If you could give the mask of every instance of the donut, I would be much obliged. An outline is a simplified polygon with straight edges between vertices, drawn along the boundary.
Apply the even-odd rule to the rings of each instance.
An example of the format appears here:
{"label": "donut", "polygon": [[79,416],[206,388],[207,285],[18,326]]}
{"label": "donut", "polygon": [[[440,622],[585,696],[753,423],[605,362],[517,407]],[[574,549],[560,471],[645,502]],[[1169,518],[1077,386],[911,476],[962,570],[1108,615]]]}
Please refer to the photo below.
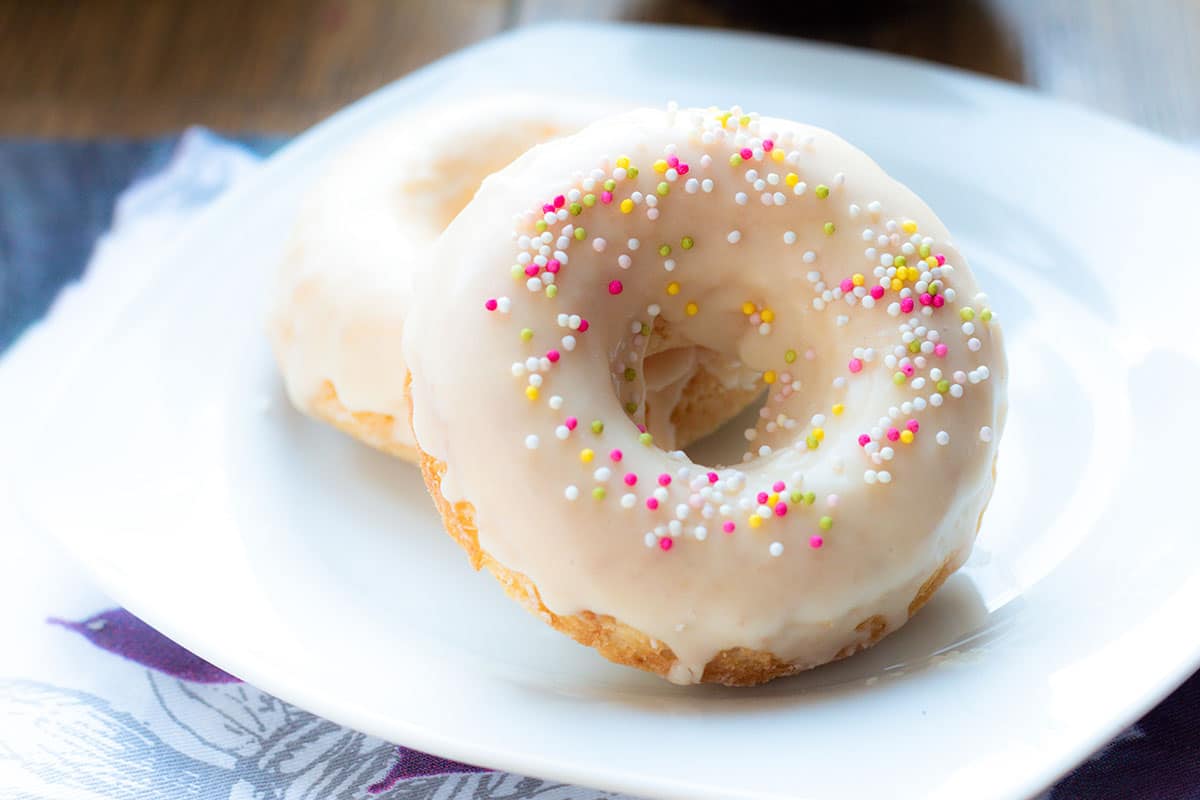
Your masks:
{"label": "donut", "polygon": [[[852,655],[902,626],[967,559],[994,485],[995,458],[1006,411],[1006,362],[998,320],[943,224],[921,200],[860,151],[826,130],[740,110],[667,108],[618,115],[533,150],[490,178],[439,239],[414,281],[422,302],[411,311],[404,330],[413,429],[424,477],[450,535],[515,598],[547,623],[616,662],[656,673],[675,683],[756,684]],[[655,327],[753,373],[768,397],[744,453],[730,465],[696,463],[644,431],[640,355]]]}
{"label": "donut", "polygon": [[[409,461],[416,461],[403,386],[406,373],[401,345],[403,324],[410,301],[409,273],[448,223],[470,199],[482,179],[538,143],[578,129],[613,109],[602,101],[564,101],[513,94],[413,112],[389,121],[361,137],[334,161],[304,200],[273,287],[268,330],[289,399],[298,410],[332,425],[368,444]],[[727,373],[728,387],[706,370],[713,357],[691,348],[681,348],[662,359],[659,382],[652,386],[652,406],[659,412],[652,422],[659,435],[672,442],[678,430],[683,444],[707,433],[760,394],[743,388]],[[456,143],[469,136],[475,145],[467,160]],[[676,409],[685,385],[694,404]],[[659,338],[657,347],[670,349],[670,338]]]}

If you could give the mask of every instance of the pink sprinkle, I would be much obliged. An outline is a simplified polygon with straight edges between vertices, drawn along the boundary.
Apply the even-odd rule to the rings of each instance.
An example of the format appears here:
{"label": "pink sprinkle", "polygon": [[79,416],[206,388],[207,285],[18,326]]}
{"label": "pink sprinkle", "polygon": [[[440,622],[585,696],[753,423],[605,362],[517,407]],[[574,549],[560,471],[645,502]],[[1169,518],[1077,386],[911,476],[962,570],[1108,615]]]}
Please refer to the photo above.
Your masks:
{"label": "pink sprinkle", "polygon": [[776,515],[781,517],[787,515],[787,503],[781,501],[776,504],[774,508],[774,512]]}
{"label": "pink sprinkle", "polygon": [[617,280],[613,280],[608,285],[608,290],[611,295],[618,295],[622,293],[623,289],[623,285],[621,281]]}
{"label": "pink sprinkle", "polygon": [[637,484],[638,479],[636,473],[627,473],[624,477],[624,482],[629,486],[633,486]]}
{"label": "pink sprinkle", "polygon": [[659,546],[664,552],[668,551],[672,548],[673,544],[673,539],[670,537],[664,537],[659,540]]}
{"label": "pink sprinkle", "polygon": [[900,436],[900,433],[898,429],[893,427],[886,430],[886,438],[890,441],[894,442],[899,440]]}
{"label": "pink sprinkle", "polygon": [[882,298],[885,292],[884,288],[879,285],[874,285],[870,290],[870,295],[873,299],[878,300]]}
{"label": "pink sprinkle", "polygon": [[606,190],[601,193],[600,197],[602,204],[610,204],[613,199],[613,194],[609,191]]}
{"label": "pink sprinkle", "polygon": [[762,146],[765,152],[770,152],[774,149],[774,144],[773,140],[769,139],[765,139],[762,144]]}
{"label": "pink sprinkle", "polygon": [[636,426],[640,434],[641,433],[645,433],[647,430],[645,426],[645,425],[639,423]]}
{"label": "pink sprinkle", "polygon": [[786,488],[786,484],[782,481],[778,481],[772,485],[772,490],[775,492],[782,492]]}
{"label": "pink sprinkle", "polygon": [[536,264],[530,263],[524,269],[525,274],[528,276],[536,276],[539,272],[539,268]]}
{"label": "pink sprinkle", "polygon": [[547,359],[552,363],[557,363],[560,359],[560,353],[556,350],[549,350],[546,355]]}
{"label": "pink sprinkle", "polygon": [[490,311],[494,311],[498,308],[498,303],[496,299],[488,299],[485,303],[486,310]]}
{"label": "pink sprinkle", "polygon": [[[619,463],[623,458],[623,452],[619,449],[614,449],[610,452],[609,456],[612,461]],[[631,476],[636,483],[636,475],[629,473],[626,477],[627,481]]]}
{"label": "pink sprinkle", "polygon": [[726,521],[722,527],[723,531],[727,534],[733,533],[736,528],[735,522],[730,521]]}
{"label": "pink sprinkle", "polygon": [[709,472],[707,476],[710,483],[716,483],[719,479],[719,475],[715,472]]}
{"label": "pink sprinkle", "polygon": [[646,506],[649,510],[653,511],[658,509],[659,503],[657,499],[653,497],[649,497],[646,501]]}
{"label": "pink sprinkle", "polygon": [[932,305],[933,297],[934,296],[927,292],[923,293],[919,296],[919,301],[922,306],[928,306]]}
{"label": "pink sprinkle", "polygon": [[542,209],[543,213],[550,213],[555,211],[553,204],[546,203],[548,204],[543,204]]}
{"label": "pink sprinkle", "polygon": [[940,308],[944,306],[945,302],[945,298],[941,295],[934,295],[932,299],[932,304],[934,308]]}
{"label": "pink sprinkle", "polygon": [[546,267],[546,271],[550,273],[554,274],[558,272],[561,266],[560,260],[555,259],[550,259],[547,263]]}
{"label": "pink sprinkle", "polygon": [[907,377],[911,377],[915,372],[915,367],[911,364],[905,364],[900,367],[900,371]]}
{"label": "pink sprinkle", "polygon": [[581,321],[578,330],[580,333],[585,332],[590,328],[588,321],[585,319]]}
{"label": "pink sprinkle", "polygon": [[743,160],[750,160],[753,156],[753,151],[748,148],[743,148],[739,154]]}
{"label": "pink sprinkle", "polygon": [[685,163],[681,163],[677,168],[678,175],[687,175],[690,170],[689,166]]}
{"label": "pink sprinkle", "polygon": [[666,160],[668,167],[673,168],[677,168],[679,165],[679,160],[677,156],[671,154]]}
{"label": "pink sprinkle", "polygon": [[562,208],[565,204],[566,200],[563,195],[559,195],[554,198],[553,204],[555,208]]}
{"label": "pink sprinkle", "polygon": [[756,497],[757,502],[761,505],[767,503],[768,498],[768,494],[765,492],[759,492]]}
{"label": "pink sprinkle", "polygon": [[861,359],[857,358],[852,358],[848,364],[849,371],[852,373],[859,373],[863,368],[863,363]]}
{"label": "pink sprinkle", "polygon": [[840,287],[843,293],[848,294],[852,292],[854,288],[853,279],[847,278],[840,283]]}
{"label": "pink sprinkle", "polygon": [[914,434],[918,432],[920,427],[919,422],[915,419],[909,419],[906,424],[906,428]]}
{"label": "pink sprinkle", "polygon": [[944,266],[946,259],[944,255],[939,253],[935,257],[936,260],[939,266]]}
{"label": "pink sprinkle", "polygon": [[568,429],[572,431],[576,429],[578,422],[577,418],[573,417],[568,417],[565,421],[565,425]]}
{"label": "pink sprinkle", "polygon": [[864,447],[872,441],[870,435],[863,433],[858,438],[858,442],[860,446]]}
{"label": "pink sprinkle", "polygon": [[912,312],[915,304],[911,297],[906,297],[901,300],[900,308],[903,313],[908,313]]}
{"label": "pink sprinkle", "polygon": [[670,475],[665,473],[659,475],[657,481],[660,486],[666,486],[670,485],[672,479]]}
{"label": "pink sprinkle", "polygon": [[939,343],[935,345],[934,350],[935,355],[940,358],[944,358],[948,352],[948,346],[944,343]]}
{"label": "pink sprinkle", "polygon": [[823,538],[819,535],[814,535],[809,539],[809,544],[812,549],[819,549],[823,546],[824,542]]}

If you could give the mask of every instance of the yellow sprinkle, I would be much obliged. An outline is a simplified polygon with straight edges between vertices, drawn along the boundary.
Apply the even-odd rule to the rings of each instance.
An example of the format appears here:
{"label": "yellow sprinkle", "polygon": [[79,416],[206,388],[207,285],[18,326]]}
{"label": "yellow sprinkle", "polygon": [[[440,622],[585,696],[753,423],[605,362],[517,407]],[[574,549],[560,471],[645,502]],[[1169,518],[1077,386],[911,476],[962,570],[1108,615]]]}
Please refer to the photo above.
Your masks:
{"label": "yellow sprinkle", "polygon": [[764,382],[769,385],[776,383],[777,377],[776,372],[772,370],[768,370],[764,372],[763,377]]}
{"label": "yellow sprinkle", "polygon": [[906,444],[912,443],[914,436],[911,430],[905,430],[900,433],[900,441]]}
{"label": "yellow sprinkle", "polygon": [[852,276],[852,284],[857,287],[864,285],[865,281],[864,275],[860,273],[857,273]]}
{"label": "yellow sprinkle", "polygon": [[796,351],[790,349],[785,352],[784,358],[786,363],[794,363],[797,357]]}
{"label": "yellow sprinkle", "polygon": [[630,159],[625,156],[621,156],[616,161],[616,166],[620,168],[628,168],[630,164]]}
{"label": "yellow sprinkle", "polygon": [[906,233],[911,234],[915,233],[918,229],[917,222],[910,220],[902,223],[902,228]]}
{"label": "yellow sprinkle", "polygon": [[717,116],[717,118],[720,122],[723,128],[732,114],[728,112],[725,112]]}
{"label": "yellow sprinkle", "polygon": [[779,162],[783,162],[786,158],[785,154],[782,149],[776,148],[771,152],[771,156],[774,161]]}
{"label": "yellow sprinkle", "polygon": [[762,525],[763,519],[756,514],[749,517],[748,521],[748,525],[752,528],[758,528]]}
{"label": "yellow sprinkle", "polygon": [[751,121],[751,117],[747,115],[744,115],[739,118],[738,122],[741,127],[747,127]]}
{"label": "yellow sprinkle", "polygon": [[903,281],[897,277],[892,279],[891,284],[891,289],[894,291],[900,291],[903,287]]}
{"label": "yellow sprinkle", "polygon": [[822,441],[825,437],[825,432],[823,428],[818,427],[813,429],[812,434],[817,441]]}
{"label": "yellow sprinkle", "polygon": [[754,303],[747,301],[742,304],[742,310],[743,314],[748,316],[753,314],[758,309]]}
{"label": "yellow sprinkle", "polygon": [[687,315],[692,316],[696,315],[699,310],[698,304],[693,301],[688,303],[685,308]]}
{"label": "yellow sprinkle", "polygon": [[843,413],[845,408],[843,404],[838,403],[832,406],[832,412],[834,416],[839,416]]}
{"label": "yellow sprinkle", "polygon": [[938,266],[937,259],[932,256],[925,259],[926,266],[933,268]]}
{"label": "yellow sprinkle", "polygon": [[632,212],[634,205],[632,199],[626,198],[621,203],[619,207],[622,213],[628,214]]}
{"label": "yellow sprinkle", "polygon": [[769,309],[764,309],[761,314],[761,318],[763,322],[768,323],[773,322],[775,316],[773,311]]}
{"label": "yellow sprinkle", "polygon": [[523,328],[520,332],[520,337],[523,341],[527,342],[531,341],[534,335],[534,331],[529,328]]}
{"label": "yellow sprinkle", "polygon": [[779,501],[779,493],[771,493],[768,497],[768,505],[773,506]]}
{"label": "yellow sprinkle", "polygon": [[654,162],[653,167],[654,170],[659,173],[665,173],[668,167],[667,162],[661,159]]}
{"label": "yellow sprinkle", "polygon": [[[799,176],[793,172],[787,174],[785,178],[785,182],[788,186],[793,187],[798,184],[799,180]],[[782,152],[780,151],[772,151],[775,152]]]}
{"label": "yellow sprinkle", "polygon": [[668,294],[673,296],[678,294],[680,290],[680,283],[673,281],[667,285],[666,290]]}
{"label": "yellow sprinkle", "polygon": [[538,387],[530,385],[525,388],[525,393],[528,399],[532,401],[536,401],[538,399],[539,393]]}
{"label": "yellow sprinkle", "polygon": [[581,451],[579,456],[582,463],[588,463],[592,461],[594,457],[594,452],[591,448],[586,448]]}

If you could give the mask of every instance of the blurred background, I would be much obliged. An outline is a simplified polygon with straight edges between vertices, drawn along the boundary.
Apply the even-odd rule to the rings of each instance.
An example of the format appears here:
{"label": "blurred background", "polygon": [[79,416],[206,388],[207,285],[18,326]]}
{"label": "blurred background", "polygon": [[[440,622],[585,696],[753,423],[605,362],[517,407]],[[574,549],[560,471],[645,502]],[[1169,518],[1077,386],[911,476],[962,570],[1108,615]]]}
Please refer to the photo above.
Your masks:
{"label": "blurred background", "polygon": [[231,134],[288,134],[298,132],[362,95],[449,52],[496,33],[541,21],[569,19],[628,20],[742,29],[834,42],[923,58],[1026,84],[1110,113],[1178,140],[1200,140],[1200,3],[1195,0],[838,0],[464,0],[57,0],[0,0],[0,136],[75,137],[151,136],[199,123]]}

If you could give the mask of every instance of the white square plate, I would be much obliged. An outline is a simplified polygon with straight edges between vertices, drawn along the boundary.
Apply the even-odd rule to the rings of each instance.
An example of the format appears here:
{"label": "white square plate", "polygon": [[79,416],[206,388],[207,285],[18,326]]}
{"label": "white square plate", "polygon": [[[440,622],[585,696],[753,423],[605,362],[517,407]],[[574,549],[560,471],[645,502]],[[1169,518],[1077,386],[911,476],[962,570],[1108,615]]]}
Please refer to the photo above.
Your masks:
{"label": "white square plate", "polygon": [[[45,392],[45,415],[23,442],[17,496],[30,519],[62,540],[118,601],[208,660],[295,704],[357,729],[464,761],[636,794],[690,798],[1019,797],[1045,786],[1175,687],[1200,662],[1200,538],[1190,500],[1198,472],[1187,450],[1195,435],[1200,381],[1195,265],[1200,159],[1144,133],[996,82],[901,60],[768,38],[662,28],[567,25],[527,29],[461,52],[370,96],[304,135],[209,211],[167,252],[156,278]],[[570,92],[652,104],[732,104],[819,124],[843,134],[926,198],[955,233],[1006,323],[1012,374],[1010,419],[1002,450],[998,489],[972,560],[910,625],[862,656],[757,689],[683,688],[608,663],[524,614],[488,577],[474,574],[439,525],[416,471],[302,419],[284,401],[262,332],[265,278],[281,251],[298,199],[330,155],[365,128],[415,104],[504,89]]]}

